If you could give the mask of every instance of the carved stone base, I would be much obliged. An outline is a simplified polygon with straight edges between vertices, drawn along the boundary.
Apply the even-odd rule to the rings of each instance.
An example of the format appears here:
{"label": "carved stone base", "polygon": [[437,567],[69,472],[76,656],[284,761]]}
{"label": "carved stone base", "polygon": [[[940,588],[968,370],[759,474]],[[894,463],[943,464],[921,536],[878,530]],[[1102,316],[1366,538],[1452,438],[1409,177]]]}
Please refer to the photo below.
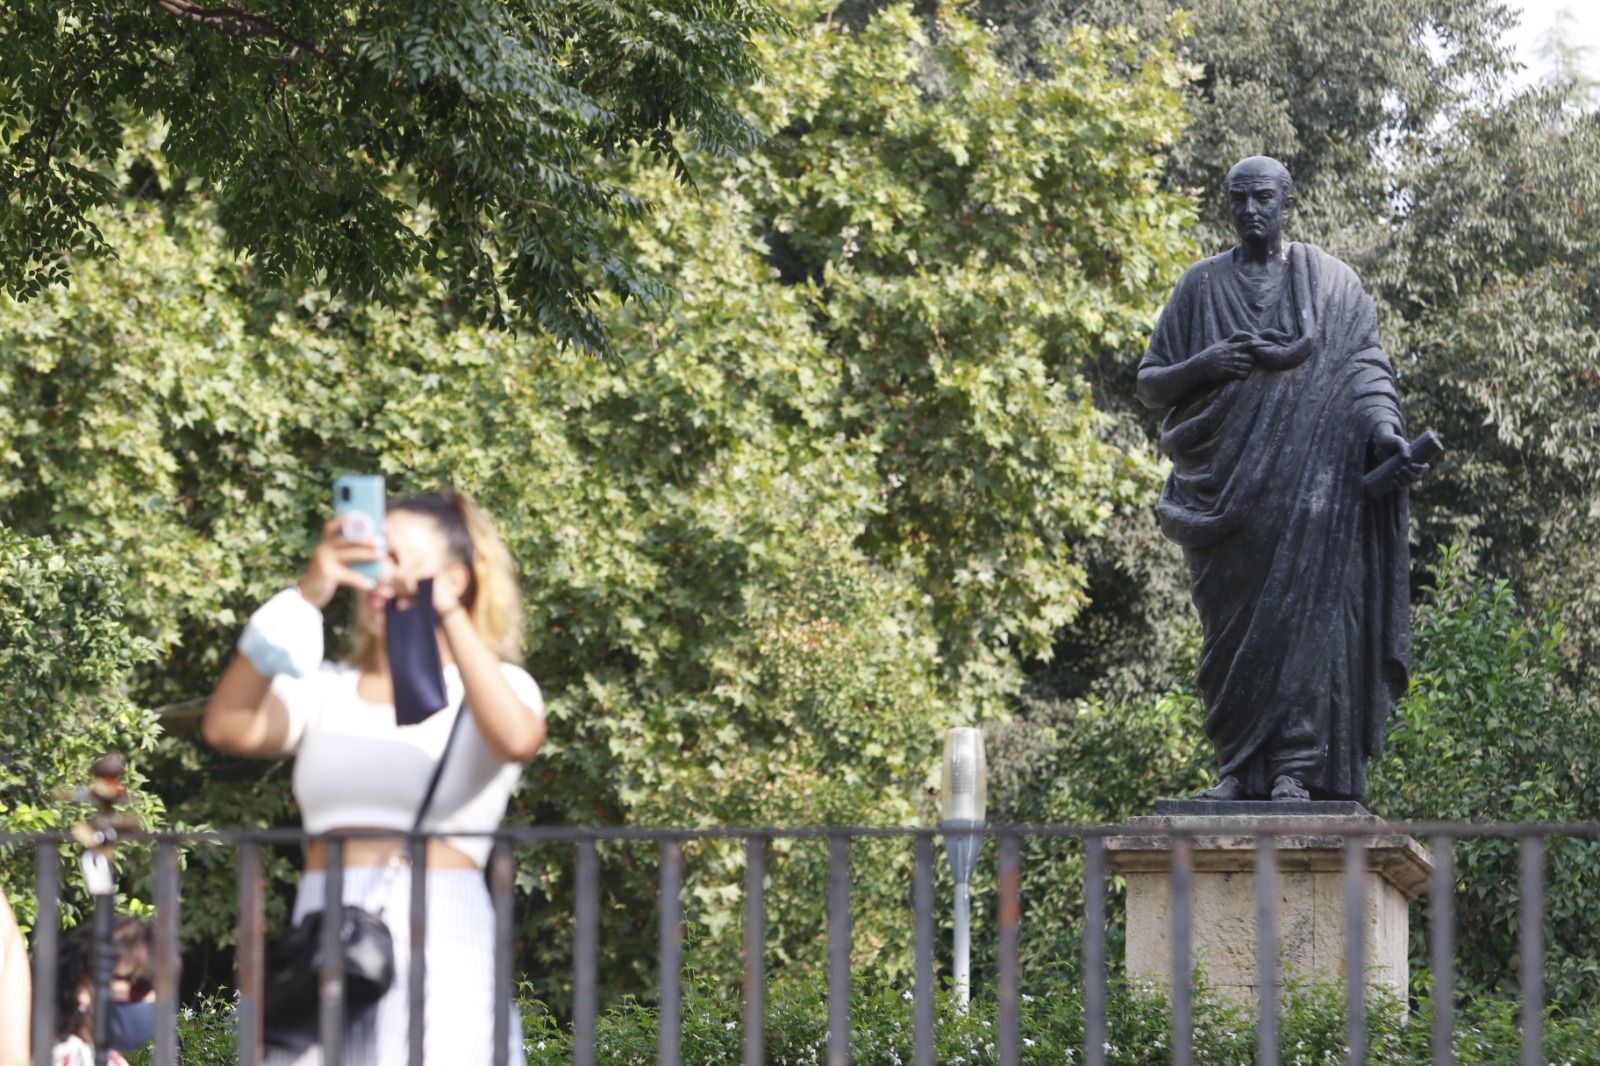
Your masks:
{"label": "carved stone base", "polygon": [[[1106,840],[1107,865],[1124,875],[1127,888],[1126,964],[1129,979],[1171,986],[1172,922],[1169,837],[1145,830],[1206,826],[1224,828],[1224,832],[1193,837],[1192,955],[1211,991],[1239,1003],[1254,1003],[1258,990],[1255,879],[1256,841],[1250,830],[1270,826],[1292,830],[1278,837],[1278,941],[1283,975],[1333,982],[1344,978],[1346,940],[1342,874],[1344,838],[1292,832],[1297,823],[1383,825],[1356,804],[1311,801],[1293,804],[1293,814],[1270,802],[1208,804],[1204,801],[1167,801],[1184,812],[1132,819],[1130,834]],[[1368,870],[1364,926],[1368,984],[1388,988],[1404,1000],[1408,984],[1408,901],[1427,888],[1432,859],[1416,840],[1403,834],[1387,833],[1364,838]],[[1229,808],[1214,814],[1189,813],[1202,805]],[[1232,813],[1245,806],[1261,813]]]}

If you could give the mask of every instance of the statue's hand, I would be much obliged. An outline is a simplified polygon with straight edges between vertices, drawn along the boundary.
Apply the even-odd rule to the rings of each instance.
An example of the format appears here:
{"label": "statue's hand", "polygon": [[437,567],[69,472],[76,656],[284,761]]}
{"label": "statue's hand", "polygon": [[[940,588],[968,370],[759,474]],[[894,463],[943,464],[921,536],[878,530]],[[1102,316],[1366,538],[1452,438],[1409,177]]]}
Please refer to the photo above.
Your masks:
{"label": "statue's hand", "polygon": [[1396,454],[1400,454],[1409,459],[1409,443],[1392,426],[1383,426],[1374,433],[1372,444],[1376,465],[1380,464]]}
{"label": "statue's hand", "polygon": [[1430,466],[1424,463],[1409,461],[1403,464],[1395,476],[1395,483],[1397,487],[1408,488],[1412,485],[1430,470]]}
{"label": "statue's hand", "polygon": [[1205,349],[1194,358],[1194,362],[1205,374],[1208,379],[1217,382],[1236,380],[1246,377],[1255,367],[1256,361],[1252,354],[1238,339],[1243,335],[1237,334],[1227,340],[1219,342]]}
{"label": "statue's hand", "polygon": [[1377,431],[1373,439],[1374,466],[1380,465],[1395,455],[1402,456],[1401,465],[1394,475],[1394,486],[1400,488],[1408,488],[1429,471],[1429,465],[1412,459],[1410,444],[1393,427],[1385,426]]}
{"label": "statue's hand", "polygon": [[1268,369],[1287,369],[1298,362],[1291,350],[1295,338],[1282,331],[1268,328],[1251,337],[1249,348],[1257,362]]}

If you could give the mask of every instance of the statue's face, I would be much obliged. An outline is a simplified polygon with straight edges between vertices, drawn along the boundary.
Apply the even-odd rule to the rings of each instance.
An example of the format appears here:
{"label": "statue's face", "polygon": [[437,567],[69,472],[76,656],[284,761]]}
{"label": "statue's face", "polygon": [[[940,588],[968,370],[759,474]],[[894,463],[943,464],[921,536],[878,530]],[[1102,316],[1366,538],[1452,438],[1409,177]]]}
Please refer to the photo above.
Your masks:
{"label": "statue's face", "polygon": [[1230,175],[1228,192],[1230,205],[1239,239],[1246,242],[1271,242],[1281,234],[1289,202],[1279,177],[1268,170],[1245,169]]}

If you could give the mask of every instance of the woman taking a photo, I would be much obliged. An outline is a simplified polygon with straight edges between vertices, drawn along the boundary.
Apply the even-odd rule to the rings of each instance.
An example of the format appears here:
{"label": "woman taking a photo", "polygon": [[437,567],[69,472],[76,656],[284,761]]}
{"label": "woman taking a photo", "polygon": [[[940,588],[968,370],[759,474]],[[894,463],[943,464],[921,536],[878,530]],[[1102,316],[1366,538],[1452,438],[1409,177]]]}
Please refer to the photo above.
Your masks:
{"label": "woman taking a photo", "polygon": [[[546,739],[541,694],[534,680],[516,664],[521,622],[513,562],[486,516],[465,496],[445,490],[390,502],[378,540],[333,518],[298,583],[269,600],[251,620],[204,713],[203,734],[208,743],[227,754],[267,756],[295,753],[294,792],[307,832],[378,828],[408,833],[432,787],[423,829],[445,835],[428,841],[425,1050],[430,1065],[493,1061],[493,913],[482,872],[492,844],[484,837],[449,837],[450,833],[497,829],[523,764]],[[409,875],[394,868],[405,849],[403,838],[366,836],[344,841],[343,901],[381,914],[393,937],[394,980],[375,1007],[347,1020],[343,1061],[351,1066],[398,1066],[408,1060]],[[322,660],[322,610],[342,585],[358,595],[354,651],[347,662]],[[293,915],[296,924],[323,908],[325,847],[311,841]],[[273,1050],[269,1066],[311,1066],[322,1060],[314,1046],[300,1053]],[[511,1062],[522,1063],[519,1026],[513,1016]],[[358,573],[363,563],[382,565],[377,579]]]}

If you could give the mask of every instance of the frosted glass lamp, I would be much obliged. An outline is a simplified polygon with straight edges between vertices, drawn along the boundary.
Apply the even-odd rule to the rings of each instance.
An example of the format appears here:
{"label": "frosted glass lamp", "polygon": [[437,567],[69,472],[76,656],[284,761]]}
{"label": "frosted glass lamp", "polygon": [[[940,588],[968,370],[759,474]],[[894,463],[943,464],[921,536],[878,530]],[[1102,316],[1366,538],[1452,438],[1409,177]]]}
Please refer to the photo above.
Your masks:
{"label": "frosted glass lamp", "polygon": [[975,727],[958,727],[948,730],[945,743],[942,780],[942,823],[983,823],[986,813],[987,791],[987,770],[982,731]]}
{"label": "frosted glass lamp", "polygon": [[982,731],[974,727],[957,727],[949,730],[946,737],[943,766],[941,826],[955,884],[953,935],[953,975],[957,1002],[964,1010],[970,999],[970,881],[982,843],[987,801],[987,770]]}

